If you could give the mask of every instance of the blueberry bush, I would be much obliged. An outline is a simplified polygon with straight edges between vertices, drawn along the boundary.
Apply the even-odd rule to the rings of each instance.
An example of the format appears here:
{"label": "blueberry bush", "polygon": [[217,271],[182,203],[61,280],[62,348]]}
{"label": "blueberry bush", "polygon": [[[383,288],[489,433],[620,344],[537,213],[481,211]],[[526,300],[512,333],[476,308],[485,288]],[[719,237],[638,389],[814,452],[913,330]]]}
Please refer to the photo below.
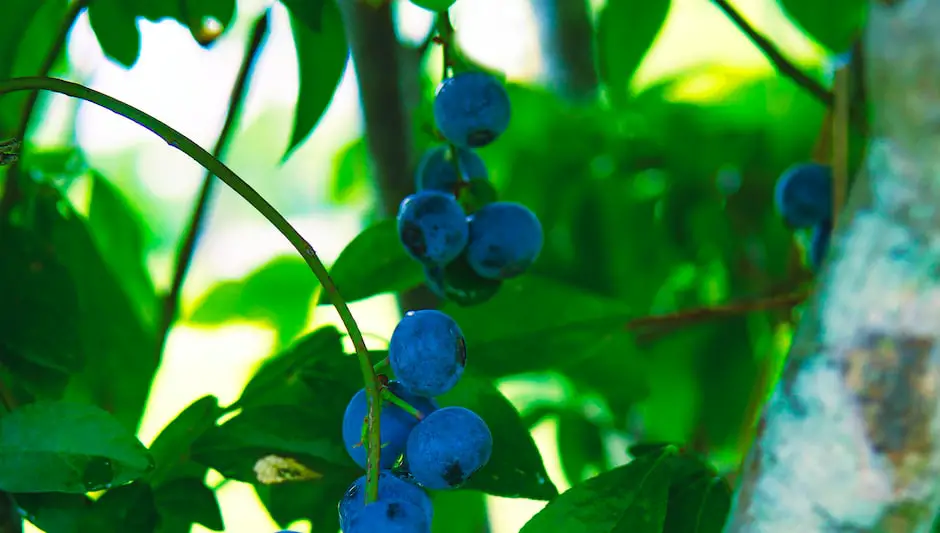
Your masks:
{"label": "blueberry bush", "polygon": [[[506,533],[489,497],[543,502],[521,533],[719,533],[732,507],[734,483],[756,431],[759,410],[776,382],[801,305],[822,267],[845,188],[865,149],[864,129],[849,128],[842,161],[832,158],[832,79],[824,70],[853,44],[865,21],[866,1],[781,0],[786,25],[815,43],[815,61],[792,61],[723,0],[702,6],[733,22],[713,30],[738,34],[740,48],[761,51],[772,61],[751,71],[711,64],[687,67],[642,84],[641,68],[680,4],[664,0],[608,0],[598,8],[579,1],[550,12],[546,28],[575,28],[566,11],[575,6],[589,23],[587,32],[563,31],[563,42],[540,43],[563,63],[586,52],[589,62],[568,69],[591,74],[567,85],[589,87],[588,96],[538,81],[514,79],[483,62],[460,38],[460,12],[477,0],[281,0],[258,6],[229,0],[5,0],[0,9],[0,431],[0,533],[21,533],[25,524],[47,533],[249,531],[221,513],[219,489],[229,483],[250,487],[277,526],[321,533]],[[360,84],[367,132],[340,153],[328,184],[334,208],[369,203],[365,228],[324,265],[317,233],[303,236],[287,219],[310,208],[243,163],[237,175],[224,160],[268,156],[270,142],[232,143],[266,42],[274,31],[288,31],[298,67],[297,95],[286,143],[273,157],[288,166],[322,124],[352,55],[359,80],[416,88],[416,103],[368,101],[379,90]],[[141,23],[173,21],[210,52],[243,23],[245,52],[217,142],[211,151],[140,108],[86,87],[64,45],[83,16],[108,62],[132,69],[142,55]],[[92,164],[73,136],[55,145],[37,136],[53,94],[105,108],[149,130],[205,169],[205,180],[180,237],[156,236],[147,221],[154,209],[141,192]],[[146,445],[138,435],[171,329],[182,323],[212,327],[236,320],[265,322],[275,333],[275,344],[232,403],[213,395],[195,397]],[[221,281],[207,289],[191,310],[182,308],[182,289],[219,181],[267,219],[298,253],[274,259],[240,279]],[[348,305],[391,294],[399,298],[400,321],[377,345]],[[384,34],[419,67],[370,74],[369,57]],[[396,9],[434,16],[425,41],[412,46],[392,30]],[[165,274],[146,259],[161,239],[178,250]],[[332,306],[338,323],[310,328],[311,311]],[[400,104],[400,132],[375,133],[399,125],[381,113]],[[408,171],[383,168],[396,150]],[[405,149],[386,150],[389,139],[403,139]],[[291,214],[274,207],[301,202]]]}

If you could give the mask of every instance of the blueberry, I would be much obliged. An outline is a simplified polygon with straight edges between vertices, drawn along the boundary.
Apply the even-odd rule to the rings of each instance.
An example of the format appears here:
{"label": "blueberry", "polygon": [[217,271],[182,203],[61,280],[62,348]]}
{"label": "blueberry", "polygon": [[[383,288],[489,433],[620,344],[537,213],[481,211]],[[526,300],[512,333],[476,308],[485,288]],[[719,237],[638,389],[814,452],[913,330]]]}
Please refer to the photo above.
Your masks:
{"label": "blueberry", "polygon": [[786,223],[795,228],[810,227],[831,218],[833,198],[831,167],[815,163],[805,163],[792,166],[784,172],[778,180],[776,185],[774,199],[776,208],[783,217]]}
{"label": "blueberry", "polygon": [[[396,405],[383,401],[380,417],[380,439],[383,446],[380,453],[380,467],[384,469],[392,468],[403,453],[408,434],[418,424],[418,419]],[[352,398],[348,404],[344,415],[342,431],[344,443],[351,458],[362,468],[367,467],[367,447],[362,438],[363,424],[368,412],[368,402],[365,389],[361,389]],[[424,410],[431,411],[436,409],[436,404],[426,399],[421,399],[405,389],[400,382],[391,381],[388,389],[423,413]]]}
{"label": "blueberry", "polygon": [[810,265],[814,271],[818,271],[827,255],[832,231],[832,222],[827,220],[814,226],[812,234],[809,253]]}
{"label": "blueberry", "polygon": [[391,500],[380,500],[367,505],[350,519],[348,528],[344,533],[431,533],[430,523],[421,508],[408,502]]}
{"label": "blueberry", "polygon": [[485,421],[472,411],[462,407],[446,407],[436,411],[421,421],[408,438],[406,453],[409,463],[409,468],[416,481],[426,488],[437,490],[442,490],[458,488],[489,461],[493,446],[492,435]]}
{"label": "blueberry", "polygon": [[451,149],[449,145],[442,145],[428,149],[420,161],[416,174],[416,187],[417,191],[428,190],[434,190],[456,194],[459,182],[467,183],[471,180],[488,178],[488,172],[482,159],[473,150],[457,147],[461,176],[458,180]]}
{"label": "blueberry", "polygon": [[484,278],[475,272],[468,263],[466,253],[463,253],[446,266],[437,265],[425,267],[425,277],[428,287],[441,298],[451,301],[461,306],[469,306],[478,305],[487,301],[497,294],[503,282],[499,280],[495,280]]}
{"label": "blueberry", "polygon": [[466,361],[466,348],[464,335],[454,320],[444,313],[436,310],[419,310],[406,313],[395,328],[390,339],[388,360],[397,379],[413,393],[429,397],[444,394],[455,386],[463,372]]}
{"label": "blueberry", "polygon": [[[431,521],[433,512],[431,500],[423,489],[412,483],[400,479],[387,469],[379,472],[378,493],[378,501],[391,501],[406,502],[419,507],[424,513],[428,521]],[[365,507],[365,496],[366,476],[363,475],[351,484],[345,493],[338,506],[340,527],[343,531],[347,530],[350,518],[356,514]]]}
{"label": "blueberry", "polygon": [[482,72],[466,72],[444,80],[438,87],[433,106],[433,112],[438,129],[449,142],[461,147],[478,148],[492,143],[507,129],[510,120],[511,106],[507,91],[501,82],[489,74]]}
{"label": "blueberry", "polygon": [[415,259],[425,264],[446,264],[458,256],[467,244],[469,231],[465,213],[453,195],[437,191],[422,191],[405,198],[400,206],[397,218],[397,226],[399,237],[407,253]]}
{"label": "blueberry", "polygon": [[485,206],[469,217],[469,242],[467,248],[467,260],[472,269],[483,278],[504,280],[521,275],[531,266],[540,254],[544,241],[542,226],[534,213],[523,205],[511,202],[495,202]]}

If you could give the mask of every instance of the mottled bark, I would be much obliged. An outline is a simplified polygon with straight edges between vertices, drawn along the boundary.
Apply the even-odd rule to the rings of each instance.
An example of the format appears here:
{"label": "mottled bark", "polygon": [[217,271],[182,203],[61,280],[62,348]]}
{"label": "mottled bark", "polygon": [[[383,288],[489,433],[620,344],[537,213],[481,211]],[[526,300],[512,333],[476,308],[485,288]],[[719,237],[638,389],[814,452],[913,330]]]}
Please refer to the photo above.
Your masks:
{"label": "mottled bark", "polygon": [[792,533],[839,532],[929,533],[940,505],[940,268],[940,77],[940,0],[873,0],[865,41],[867,93],[872,106],[871,139],[866,161],[834,234],[829,259],[794,338],[785,372],[762,416],[759,435],[745,465],[726,532]]}

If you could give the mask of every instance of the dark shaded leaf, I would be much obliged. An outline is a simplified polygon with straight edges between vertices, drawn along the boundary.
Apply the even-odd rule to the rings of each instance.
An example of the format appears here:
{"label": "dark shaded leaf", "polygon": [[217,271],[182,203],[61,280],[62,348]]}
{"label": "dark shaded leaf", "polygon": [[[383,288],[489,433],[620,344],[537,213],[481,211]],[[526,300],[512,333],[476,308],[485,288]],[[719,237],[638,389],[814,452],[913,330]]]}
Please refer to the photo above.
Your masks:
{"label": "dark shaded leaf", "polygon": [[670,447],[663,450],[660,454],[644,456],[573,487],[555,499],[526,524],[519,533],[609,533],[661,533],[666,513],[667,495],[672,472],[670,462],[677,452],[676,448]]}
{"label": "dark shaded leaf", "polygon": [[610,97],[615,105],[622,104],[628,93],[630,81],[658,35],[669,11],[671,4],[670,0],[609,0],[599,15],[597,33],[598,70],[601,78],[608,88]]}
{"label": "dark shaded leaf", "polygon": [[20,407],[0,420],[0,488],[12,492],[59,492],[82,493],[122,484],[143,476],[155,466],[146,448],[111,415],[95,406],[71,403],[43,402]]}
{"label": "dark shaded leaf", "polygon": [[177,478],[154,490],[154,499],[160,515],[160,531],[185,530],[193,524],[198,524],[215,531],[225,531],[224,522],[215,492],[206,486],[202,478]]}
{"label": "dark shaded leaf", "polygon": [[274,259],[247,275],[243,280],[223,282],[212,288],[199,302],[188,318],[194,323],[217,325],[236,318],[267,321],[277,332],[279,340],[282,344],[289,342],[302,330],[306,323],[312,298],[318,283],[304,261],[294,255],[284,255]]}
{"label": "dark shaded leaf", "polygon": [[583,413],[572,410],[564,410],[559,413],[557,430],[560,462],[566,477],[571,484],[576,484],[585,479],[585,473],[590,468],[594,468],[598,471],[604,470],[606,453],[601,430],[597,425],[586,418]]}
{"label": "dark shaded leaf", "polygon": [[347,62],[348,50],[343,23],[335,1],[322,2],[284,1],[291,13],[291,24],[299,70],[299,87],[291,138],[285,156],[285,160],[294,150],[314,129],[331,101],[341,79]]}
{"label": "dark shaded leaf", "polygon": [[[397,224],[394,219],[387,219],[372,225],[364,230],[345,247],[330,269],[330,274],[339,292],[347,302],[353,302],[383,293],[407,290],[419,285],[424,281],[423,267],[407,254],[398,237]],[[329,302],[325,293],[320,296],[320,306]]]}
{"label": "dark shaded leaf", "polygon": [[474,411],[487,423],[493,436],[493,450],[489,463],[470,478],[465,488],[505,497],[547,500],[557,495],[557,490],[546,473],[541,456],[528,430],[514,407],[487,378],[479,377],[471,373],[464,373],[456,387],[436,400],[442,406],[458,405]]}
{"label": "dark shaded leaf", "polygon": [[687,485],[674,485],[670,492],[667,517],[662,532],[667,533],[722,533],[731,508],[732,494],[731,488],[723,478],[717,477],[703,477]]}
{"label": "dark shaded leaf", "polygon": [[140,54],[141,42],[141,35],[137,25],[136,14],[131,6],[120,0],[95,0],[89,4],[88,10],[89,22],[104,53],[108,58],[127,68],[134,66]]}
{"label": "dark shaded leaf", "polygon": [[780,0],[780,4],[793,21],[821,45],[836,53],[842,53],[848,51],[854,39],[860,35],[868,13],[869,4],[864,0],[829,0],[825,2],[816,2],[812,0]]}
{"label": "dark shaded leaf", "polygon": [[92,193],[88,216],[89,229],[99,249],[108,251],[105,257],[113,271],[121,273],[117,277],[135,308],[142,323],[153,328],[156,319],[157,299],[153,283],[145,265],[146,241],[148,237],[142,217],[129,203],[119,190],[105,178],[97,174],[92,174]]}
{"label": "dark shaded leaf", "polygon": [[209,395],[196,400],[185,409],[160,432],[149,448],[154,460],[156,467],[148,479],[154,487],[159,489],[162,484],[180,474],[179,468],[190,460],[192,443],[207,431],[215,426],[216,421],[222,414],[222,410],[219,406],[217,397]]}
{"label": "dark shaded leaf", "polygon": [[582,359],[594,354],[613,353],[630,340],[623,326],[631,317],[628,309],[621,302],[594,294],[575,287],[533,275],[528,275],[504,283],[497,295],[485,303],[472,307],[461,307],[454,304],[445,304],[443,310],[458,322],[467,339],[468,365],[488,376],[501,376],[530,371],[544,370],[577,364]]}
{"label": "dark shaded leaf", "polygon": [[121,531],[145,533],[155,533],[159,520],[159,516],[154,499],[154,493],[148,484],[140,482],[135,482],[127,485],[108,490],[102,497],[95,501],[90,512],[83,517],[82,531]]}
{"label": "dark shaded leaf", "polygon": [[49,492],[45,493],[27,493],[15,494],[14,498],[24,518],[37,527],[47,533],[80,533],[80,527],[93,504],[92,500],[82,494],[69,494],[57,492]]}
{"label": "dark shaded leaf", "polygon": [[269,485],[255,484],[256,492],[271,516],[280,527],[285,528],[291,523],[300,520],[310,520],[313,531],[337,531],[339,527],[337,505],[347,488],[362,473],[342,470],[336,472],[326,471],[322,479],[310,481],[292,482]]}

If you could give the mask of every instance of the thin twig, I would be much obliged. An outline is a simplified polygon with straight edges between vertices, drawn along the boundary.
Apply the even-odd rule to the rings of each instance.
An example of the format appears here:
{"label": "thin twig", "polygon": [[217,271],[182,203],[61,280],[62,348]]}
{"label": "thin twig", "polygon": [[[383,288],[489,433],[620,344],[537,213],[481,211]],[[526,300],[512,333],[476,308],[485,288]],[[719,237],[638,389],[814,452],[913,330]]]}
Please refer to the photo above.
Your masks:
{"label": "thin twig", "polygon": [[832,143],[831,164],[833,183],[833,201],[832,222],[834,226],[847,197],[849,146],[850,94],[850,71],[848,66],[840,66],[835,69],[834,80],[835,103],[832,116]]}
{"label": "thin twig", "polygon": [[823,85],[805,73],[782,54],[776,46],[767,38],[755,30],[727,0],[712,0],[739,29],[743,32],[774,66],[779,73],[791,79],[795,83],[806,90],[822,103],[827,106],[832,106],[834,102],[834,97]]}
{"label": "thin twig", "polygon": [[[202,231],[215,183],[214,175],[211,171],[207,171],[178,252],[170,288],[162,303],[161,320],[158,331],[157,360],[161,357],[169,331],[178,311],[183,285]],[[252,72],[259,58],[264,38],[269,28],[269,10],[255,23],[251,32],[245,55],[231,92],[225,120],[213,151],[213,156],[221,160],[234,133],[238,118],[247,95]]]}
{"label": "thin twig", "polygon": [[[70,4],[57,31],[52,45],[47,54],[43,59],[37,72],[37,76],[48,76],[66,44],[68,36],[82,10],[86,7],[88,0],[77,0]],[[8,170],[6,181],[0,201],[0,217],[4,217],[18,201],[21,195],[19,179],[20,175],[20,163],[22,156],[13,161]],[[25,145],[25,139],[38,99],[39,91],[33,91],[27,94],[14,137]]]}

